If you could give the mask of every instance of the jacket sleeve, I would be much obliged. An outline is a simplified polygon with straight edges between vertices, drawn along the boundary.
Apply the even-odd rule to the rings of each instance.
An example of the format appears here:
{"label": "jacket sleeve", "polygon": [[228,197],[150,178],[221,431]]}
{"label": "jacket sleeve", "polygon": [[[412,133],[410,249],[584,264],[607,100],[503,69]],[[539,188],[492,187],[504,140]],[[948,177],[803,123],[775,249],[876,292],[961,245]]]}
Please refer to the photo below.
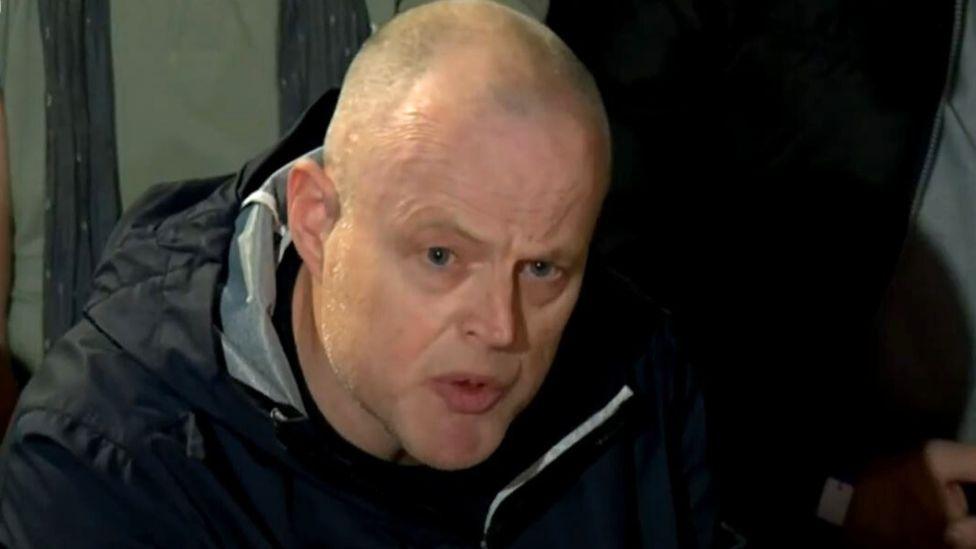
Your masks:
{"label": "jacket sleeve", "polygon": [[32,410],[20,415],[12,426],[5,441],[0,464],[0,546],[12,548],[94,547],[208,547],[208,543],[186,514],[171,504],[159,504],[160,487],[154,487],[126,448],[97,433],[75,418],[47,410]]}

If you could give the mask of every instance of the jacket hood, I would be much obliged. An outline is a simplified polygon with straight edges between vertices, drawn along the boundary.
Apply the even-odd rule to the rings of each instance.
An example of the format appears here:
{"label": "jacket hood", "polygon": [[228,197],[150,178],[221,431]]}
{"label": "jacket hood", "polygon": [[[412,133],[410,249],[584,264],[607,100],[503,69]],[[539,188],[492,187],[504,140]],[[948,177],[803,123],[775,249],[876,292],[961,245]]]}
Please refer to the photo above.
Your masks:
{"label": "jacket hood", "polygon": [[320,98],[282,140],[234,174],[185,182],[158,184],[123,216],[105,247],[105,253],[94,277],[92,294],[84,315],[105,335],[168,386],[199,408],[238,424],[228,412],[229,400],[241,400],[234,394],[226,394],[227,376],[221,341],[220,298],[229,276],[228,259],[237,228],[235,222],[245,198],[257,190],[284,166],[302,154],[320,147],[339,93],[333,90]]}

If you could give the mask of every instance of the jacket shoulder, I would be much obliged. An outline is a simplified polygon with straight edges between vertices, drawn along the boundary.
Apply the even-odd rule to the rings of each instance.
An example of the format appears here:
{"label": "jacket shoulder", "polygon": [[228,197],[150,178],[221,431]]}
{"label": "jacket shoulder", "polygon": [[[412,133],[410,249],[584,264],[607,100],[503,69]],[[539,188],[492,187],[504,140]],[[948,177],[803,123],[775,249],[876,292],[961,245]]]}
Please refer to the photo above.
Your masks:
{"label": "jacket shoulder", "polygon": [[[143,443],[148,433],[164,430],[171,424],[178,423],[191,407],[169,389],[155,374],[146,370],[136,358],[121,348],[86,319],[69,331],[51,350],[21,396],[7,438],[14,439],[30,437],[40,428],[48,429],[46,434],[78,428],[125,448],[133,448]],[[52,424],[48,425],[38,418],[49,418]]]}
{"label": "jacket shoulder", "polygon": [[[81,322],[56,345],[25,390],[0,451],[0,546],[79,547],[131,546],[136,540],[155,546],[184,546],[192,541],[184,537],[203,530],[186,498],[180,495],[177,483],[164,465],[164,456],[189,445],[182,437],[181,422],[187,419],[185,406],[152,381],[135,360],[125,354],[87,322]],[[58,528],[51,528],[51,516],[57,516]]]}

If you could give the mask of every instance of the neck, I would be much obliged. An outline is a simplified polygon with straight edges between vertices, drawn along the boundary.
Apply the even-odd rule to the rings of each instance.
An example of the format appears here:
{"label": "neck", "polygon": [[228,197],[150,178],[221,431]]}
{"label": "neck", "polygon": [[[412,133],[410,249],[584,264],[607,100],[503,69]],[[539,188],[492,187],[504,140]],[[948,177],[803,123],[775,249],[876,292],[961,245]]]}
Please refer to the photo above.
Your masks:
{"label": "neck", "polygon": [[310,272],[304,264],[300,269],[292,298],[292,323],[300,369],[314,402],[328,423],[347,441],[364,452],[381,459],[405,464],[410,462],[410,458],[380,420],[363,406],[350,387],[339,379],[329,359],[316,326],[316,305],[319,301]]}

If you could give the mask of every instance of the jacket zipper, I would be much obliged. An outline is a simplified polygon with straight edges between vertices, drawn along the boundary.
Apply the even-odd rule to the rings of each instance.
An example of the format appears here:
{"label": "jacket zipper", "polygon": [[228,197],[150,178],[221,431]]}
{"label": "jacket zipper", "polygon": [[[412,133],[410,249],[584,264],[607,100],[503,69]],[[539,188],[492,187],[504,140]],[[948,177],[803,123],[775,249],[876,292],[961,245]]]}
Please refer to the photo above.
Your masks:
{"label": "jacket zipper", "polygon": [[489,549],[489,535],[495,514],[505,500],[509,499],[530,480],[536,476],[593,432],[616,416],[622,406],[634,396],[633,390],[625,384],[616,395],[603,408],[596,412],[562,439],[552,448],[515,479],[497,495],[490,508],[486,517],[480,545],[480,549]]}

